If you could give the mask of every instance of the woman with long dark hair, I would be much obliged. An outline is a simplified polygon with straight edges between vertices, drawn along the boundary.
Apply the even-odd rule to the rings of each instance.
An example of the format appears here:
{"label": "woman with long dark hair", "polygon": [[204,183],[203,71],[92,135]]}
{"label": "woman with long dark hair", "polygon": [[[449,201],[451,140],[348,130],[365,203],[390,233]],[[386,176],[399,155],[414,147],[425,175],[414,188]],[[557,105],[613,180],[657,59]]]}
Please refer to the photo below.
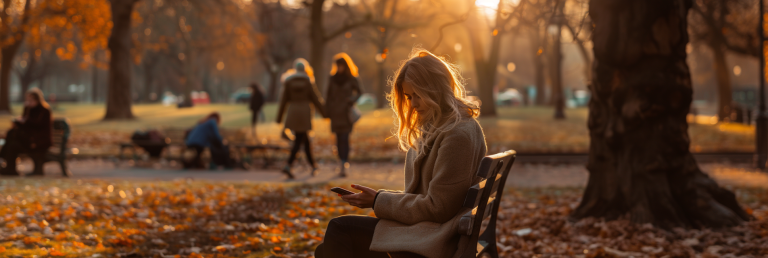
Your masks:
{"label": "woman with long dark hair", "polygon": [[[36,88],[32,88],[25,94],[24,109],[21,117],[14,120],[12,128],[6,133],[6,143],[0,151],[0,157],[4,159],[6,163],[5,167],[0,173],[0,175],[17,176],[19,175],[16,169],[16,160],[19,155],[23,153],[28,154],[34,162],[34,171],[26,176],[44,176],[43,165],[48,149],[52,146],[52,117],[50,108],[44,99],[42,91]],[[63,170],[64,176],[68,176],[67,172]]]}
{"label": "woman with long dark hair", "polygon": [[462,78],[457,67],[425,50],[416,50],[395,74],[391,92],[389,96],[390,104],[396,116],[397,128],[395,136],[399,141],[400,148],[407,151],[405,169],[405,191],[376,190],[360,185],[351,185],[361,193],[341,196],[343,200],[358,208],[372,208],[376,216],[342,216],[330,220],[323,242],[314,252],[317,258],[377,257],[388,258],[388,252],[408,252],[431,258],[455,257],[460,238],[457,230],[459,218],[470,209],[461,207],[469,187],[479,182],[474,175],[487,151],[484,134],[476,118],[479,114],[479,108],[468,100]]}
{"label": "woman with long dark hair", "polygon": [[283,91],[280,102],[277,118],[277,123],[281,123],[285,113],[285,128],[291,130],[295,136],[287,165],[283,168],[282,172],[292,180],[294,177],[291,171],[291,167],[301,146],[304,146],[306,157],[312,168],[311,175],[315,175],[317,168],[313,158],[308,133],[312,128],[312,123],[313,111],[312,106],[324,116],[323,104],[319,92],[315,86],[313,72],[307,61],[302,58],[298,58],[294,63],[294,68],[283,74]]}
{"label": "woman with long dark hair", "polygon": [[348,160],[350,149],[349,137],[355,122],[359,118],[355,112],[354,106],[361,94],[359,83],[357,79],[358,74],[358,70],[351,58],[345,53],[340,53],[335,56],[331,71],[332,76],[329,81],[326,99],[325,111],[331,121],[331,131],[336,134],[337,147],[337,151],[340,162],[339,176],[346,177],[346,170],[349,166]]}

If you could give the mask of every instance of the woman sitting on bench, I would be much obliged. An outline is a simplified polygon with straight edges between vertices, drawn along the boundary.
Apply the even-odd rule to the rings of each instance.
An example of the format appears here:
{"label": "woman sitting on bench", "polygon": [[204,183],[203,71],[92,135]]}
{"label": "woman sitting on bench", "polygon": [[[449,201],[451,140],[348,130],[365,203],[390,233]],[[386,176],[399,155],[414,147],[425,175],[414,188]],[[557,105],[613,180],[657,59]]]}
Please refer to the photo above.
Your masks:
{"label": "woman sitting on bench", "polygon": [[461,208],[468,188],[479,182],[474,175],[487,151],[482,128],[475,119],[479,114],[478,107],[466,99],[466,93],[458,67],[425,50],[416,50],[397,72],[389,99],[397,119],[397,136],[401,150],[407,151],[405,169],[405,191],[376,190],[360,185],[351,185],[361,193],[342,195],[342,199],[351,205],[361,208],[372,208],[377,218],[364,216],[342,216],[330,220],[323,243],[315,250],[316,257],[389,257],[387,253],[405,252],[428,257],[453,257],[457,250],[459,239],[457,228],[459,219],[468,210]]}
{"label": "woman sitting on bench", "polygon": [[223,137],[220,135],[218,125],[221,119],[219,113],[213,112],[200,121],[194,128],[190,130],[188,134],[185,138],[185,144],[188,148],[192,148],[196,151],[195,158],[190,162],[184,164],[184,168],[203,168],[207,167],[202,163],[201,155],[205,148],[209,148],[212,160],[214,164],[228,168],[233,168],[236,162],[230,158],[230,152],[228,146],[224,145]]}
{"label": "woman sitting on bench", "polygon": [[5,138],[6,142],[0,151],[0,157],[4,159],[6,163],[4,168],[0,171],[0,175],[18,176],[16,169],[16,161],[18,156],[23,153],[28,155],[34,161],[34,171],[26,176],[43,176],[43,166],[48,149],[52,146],[52,121],[50,108],[43,98],[43,94],[38,88],[33,88],[26,93],[25,97],[23,113],[21,117],[14,120],[12,127],[7,133]]}

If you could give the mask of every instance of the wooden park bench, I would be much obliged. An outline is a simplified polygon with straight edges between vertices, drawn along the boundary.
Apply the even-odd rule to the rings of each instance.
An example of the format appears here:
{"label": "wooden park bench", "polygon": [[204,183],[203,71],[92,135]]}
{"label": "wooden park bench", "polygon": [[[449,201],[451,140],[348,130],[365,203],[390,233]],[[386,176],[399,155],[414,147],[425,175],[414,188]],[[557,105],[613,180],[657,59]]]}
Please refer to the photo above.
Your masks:
{"label": "wooden park bench", "polygon": [[[194,149],[188,149],[185,143],[185,138],[187,129],[169,128],[161,131],[166,138],[164,142],[139,142],[133,141],[120,144],[119,161],[126,159],[126,150],[130,150],[132,156],[131,159],[135,161],[139,161],[139,153],[140,145],[157,145],[165,148],[164,155],[164,159],[179,162],[187,160],[194,155]],[[222,129],[220,129],[221,135],[231,143],[228,145],[236,151],[232,153],[238,155],[242,158],[244,162],[249,163],[258,158],[254,157],[253,152],[261,153],[260,158],[264,161],[263,167],[266,168],[274,163],[275,157],[274,152],[283,151],[288,151],[290,147],[273,144],[249,144],[245,143],[245,137],[241,132]],[[202,157],[206,158],[205,153]],[[231,142],[240,142],[234,144]]]}
{"label": "wooden park bench", "polygon": [[[459,222],[458,233],[461,237],[459,244],[459,250],[464,250],[460,257],[465,258],[476,258],[485,255],[495,258],[499,258],[496,242],[496,225],[497,215],[501,201],[506,180],[516,157],[516,151],[508,151],[484,157],[477,172],[482,181],[470,188],[464,200],[463,207],[473,209],[462,216]],[[398,252],[388,254],[393,258],[413,258],[422,256],[411,253]],[[487,226],[483,227],[483,221],[487,221]]]}
{"label": "wooden park bench", "polygon": [[[67,161],[67,156],[69,149],[67,146],[71,132],[67,119],[63,118],[57,118],[52,120],[52,145],[45,157],[43,163],[52,162],[57,162],[60,166],[63,176],[67,177],[71,174],[68,168]],[[30,156],[23,152],[20,156],[24,156],[28,157]]]}
{"label": "wooden park bench", "polygon": [[[165,141],[161,142],[147,141],[136,141],[124,142],[119,144],[120,148],[118,159],[121,161],[128,158],[125,156],[126,150],[130,150],[130,159],[136,161],[140,159],[138,150],[141,149],[141,145],[149,146],[153,146],[153,145],[165,148],[165,158],[169,160],[182,160],[185,147],[185,134],[186,130],[182,129],[171,128],[161,131],[165,137]],[[176,156],[172,155],[173,152],[179,152]]]}
{"label": "wooden park bench", "polygon": [[261,154],[261,158],[263,162],[262,168],[266,169],[275,162],[275,157],[274,152],[289,152],[291,147],[272,144],[233,144],[229,146],[236,148],[235,149],[239,152],[238,153],[245,163],[252,163],[256,159],[252,153],[257,152]]}

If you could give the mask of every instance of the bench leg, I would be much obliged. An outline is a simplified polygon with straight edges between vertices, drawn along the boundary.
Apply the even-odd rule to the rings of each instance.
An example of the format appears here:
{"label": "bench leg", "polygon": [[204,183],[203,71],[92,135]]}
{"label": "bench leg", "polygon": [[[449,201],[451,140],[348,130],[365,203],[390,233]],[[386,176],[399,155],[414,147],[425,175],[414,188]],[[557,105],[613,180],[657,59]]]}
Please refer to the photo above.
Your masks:
{"label": "bench leg", "polygon": [[66,159],[61,159],[63,160],[59,160],[59,164],[62,172],[62,175],[65,177],[70,177],[71,175],[71,173],[68,168]]}

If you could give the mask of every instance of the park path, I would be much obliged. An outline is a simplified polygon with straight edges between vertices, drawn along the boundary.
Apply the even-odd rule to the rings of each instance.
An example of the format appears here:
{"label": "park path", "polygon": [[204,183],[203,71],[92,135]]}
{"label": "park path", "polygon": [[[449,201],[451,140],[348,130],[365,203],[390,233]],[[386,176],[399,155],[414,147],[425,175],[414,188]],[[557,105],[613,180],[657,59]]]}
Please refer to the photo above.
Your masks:
{"label": "park path", "polygon": [[[158,168],[147,168],[124,165],[116,167],[114,163],[105,160],[96,159],[92,160],[76,160],[69,162],[74,179],[133,180],[168,180],[192,178],[198,180],[233,181],[241,181],[275,183],[293,182],[298,183],[337,183],[341,184],[352,183],[373,185],[395,189],[402,189],[404,176],[402,172],[403,164],[387,162],[352,164],[347,178],[337,178],[336,163],[330,163],[321,164],[318,174],[314,177],[310,176],[308,166],[297,165],[294,170],[296,179],[288,181],[277,169],[253,169],[248,171],[238,170],[183,170],[171,168],[157,164]],[[583,165],[563,164],[557,165],[547,164],[519,163],[514,165],[508,180],[508,186],[515,187],[545,187],[549,186],[566,187],[585,187],[588,177],[588,173]],[[705,163],[700,165],[703,170],[722,184],[727,186],[758,187],[768,188],[768,174],[753,168],[750,164]],[[60,178],[60,169],[53,163],[47,163],[46,172],[49,178]],[[23,161],[21,171],[30,171],[32,163]]]}

